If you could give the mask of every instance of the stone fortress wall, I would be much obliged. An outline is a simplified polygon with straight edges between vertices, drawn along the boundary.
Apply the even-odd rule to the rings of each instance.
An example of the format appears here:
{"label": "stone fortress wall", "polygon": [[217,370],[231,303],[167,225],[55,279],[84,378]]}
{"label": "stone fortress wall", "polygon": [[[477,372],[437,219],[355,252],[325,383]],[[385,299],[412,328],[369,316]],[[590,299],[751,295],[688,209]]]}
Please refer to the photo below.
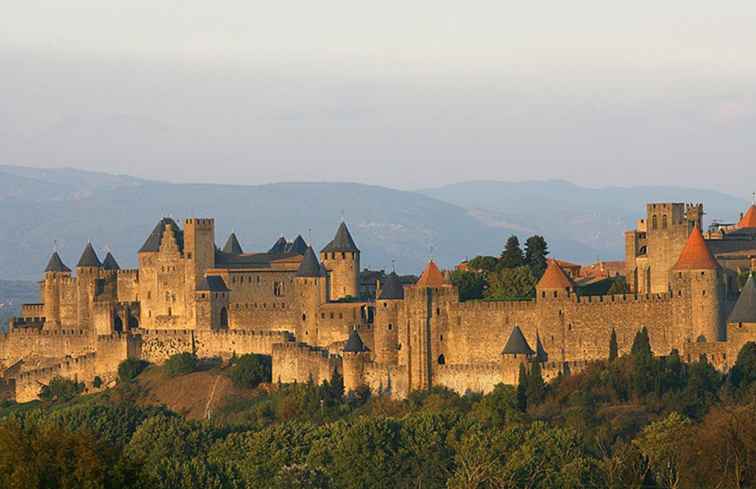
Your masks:
{"label": "stone fortress wall", "polygon": [[[344,223],[318,256],[300,237],[292,243],[279,240],[268,253],[243,253],[234,234],[222,251],[216,248],[213,219],[186,219],[183,230],[170,218],[161,219],[138,253],[139,269],[122,271],[110,254],[102,263],[89,244],[76,268],[76,277],[54,253],[40,286],[42,303],[25,305],[20,318],[13,319],[9,333],[0,337],[1,390],[18,399],[31,399],[55,374],[91,383],[95,377],[114,380],[119,362],[134,357],[160,364],[175,353],[192,352],[201,357],[224,357],[253,353],[272,355],[274,382],[323,382],[339,371],[349,389],[363,385],[402,398],[413,390],[442,385],[459,392],[474,391],[489,392],[497,383],[516,383],[520,365],[538,361],[547,380],[567,369],[575,373],[591,362],[607,358],[611,333],[616,332],[620,353],[628,352],[638,329],[647,328],[655,354],[664,355],[677,348],[688,361],[704,353],[720,368],[727,369],[744,343],[756,339],[756,322],[727,323],[737,297],[732,288],[735,270],[717,264],[700,232],[700,204],[649,204],[636,230],[626,233],[627,269],[631,292],[621,295],[583,296],[556,262],[551,260],[534,299],[521,301],[459,301],[458,293],[431,261],[416,285],[401,285],[394,273],[377,286],[377,298],[359,298],[359,251]],[[728,256],[745,255],[756,265],[756,241],[740,230],[737,246],[727,241]]]}

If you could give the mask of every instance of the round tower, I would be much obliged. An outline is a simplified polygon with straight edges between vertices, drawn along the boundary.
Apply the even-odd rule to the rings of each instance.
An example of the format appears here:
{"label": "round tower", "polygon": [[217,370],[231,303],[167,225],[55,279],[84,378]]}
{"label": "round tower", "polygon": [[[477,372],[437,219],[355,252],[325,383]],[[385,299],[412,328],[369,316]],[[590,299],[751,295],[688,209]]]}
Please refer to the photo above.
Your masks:
{"label": "round tower", "polygon": [[521,330],[518,326],[515,325],[510,335],[501,354],[501,371],[502,381],[504,384],[515,385],[518,383],[518,377],[520,365],[525,365],[527,370],[530,361],[536,353],[530,347]]}
{"label": "round tower", "polygon": [[61,282],[70,280],[71,275],[71,270],[65,265],[56,250],[52,255],[44,272],[44,278],[42,286],[42,299],[44,303],[45,328],[59,328],[61,324],[60,300]]}
{"label": "round tower", "polygon": [[549,259],[547,262],[547,267],[543,275],[536,286],[537,301],[558,300],[564,300],[569,298],[575,291],[575,286],[573,282],[561,268],[555,260]]}
{"label": "round tower", "polygon": [[329,300],[337,300],[349,297],[360,297],[359,286],[360,253],[346,225],[343,221],[339,227],[333,240],[321,250],[320,257],[330,276],[329,295]]}
{"label": "round tower", "polygon": [[365,346],[358,332],[354,329],[351,333],[342,351],[342,367],[345,392],[353,391],[365,383],[364,378],[364,374],[365,364],[368,359],[369,350]]}
{"label": "round tower", "polygon": [[696,340],[717,341],[724,340],[724,328],[722,322],[722,309],[724,294],[724,282],[722,269],[708,248],[699,228],[696,225],[690,234],[683,250],[675,265],[671,269],[672,294],[680,296],[684,294],[689,296],[691,304],[690,318],[692,339]]}
{"label": "round tower", "polygon": [[325,278],[322,272],[322,267],[318,260],[312,247],[307,247],[299,267],[295,275],[295,282],[298,292],[301,316],[297,322],[296,336],[297,340],[314,345],[318,345],[318,313],[321,304],[325,299]]}
{"label": "round tower", "polygon": [[90,241],[86,246],[81,256],[76,268],[77,300],[78,322],[77,326],[81,329],[87,329],[91,326],[92,320],[92,306],[94,297],[96,281],[99,277],[102,265]]}
{"label": "round tower", "polygon": [[393,272],[386,277],[384,282],[380,284],[380,289],[377,295],[374,325],[374,346],[375,362],[394,366],[398,363],[398,345],[399,311],[404,299],[404,289],[397,274]]}

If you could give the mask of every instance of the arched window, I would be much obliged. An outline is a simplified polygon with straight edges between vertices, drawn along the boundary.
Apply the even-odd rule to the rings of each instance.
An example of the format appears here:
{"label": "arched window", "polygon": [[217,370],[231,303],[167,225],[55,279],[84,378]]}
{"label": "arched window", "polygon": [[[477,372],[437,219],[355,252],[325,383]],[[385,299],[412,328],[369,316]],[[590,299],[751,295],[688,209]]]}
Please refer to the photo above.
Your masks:
{"label": "arched window", "polygon": [[442,353],[438,358],[437,361],[439,365],[445,365],[445,357]]}
{"label": "arched window", "polygon": [[128,325],[129,329],[135,329],[139,327],[139,322],[138,318],[134,315],[133,314],[129,314],[128,319]]}
{"label": "arched window", "polygon": [[653,216],[652,217],[652,229],[655,230],[656,230],[658,226],[657,223],[657,216],[655,215]]}
{"label": "arched window", "polygon": [[667,219],[667,215],[663,215],[662,218],[662,229],[667,229],[668,223]]}
{"label": "arched window", "polygon": [[220,312],[220,327],[223,328],[228,328],[228,313],[227,308],[223,307]]}
{"label": "arched window", "polygon": [[115,319],[114,320],[114,331],[120,333],[123,331],[123,324],[122,320],[120,316],[116,315]]}

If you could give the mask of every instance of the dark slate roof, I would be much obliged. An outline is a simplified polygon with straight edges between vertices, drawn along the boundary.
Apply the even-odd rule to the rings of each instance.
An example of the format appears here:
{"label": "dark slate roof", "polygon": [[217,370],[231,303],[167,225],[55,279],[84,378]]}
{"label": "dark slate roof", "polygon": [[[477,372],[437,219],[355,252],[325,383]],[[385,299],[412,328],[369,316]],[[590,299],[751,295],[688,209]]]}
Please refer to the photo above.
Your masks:
{"label": "dark slate roof", "polygon": [[200,282],[197,288],[198,291],[225,292],[229,291],[222,277],[214,275],[210,275],[203,278]]}
{"label": "dark slate roof", "polygon": [[316,255],[312,247],[308,247],[304,253],[304,257],[296,273],[296,277],[321,277],[321,266]]}
{"label": "dark slate roof", "polygon": [[157,252],[159,251],[166,225],[169,225],[173,230],[176,237],[179,250],[183,251],[183,232],[172,218],[165,217],[159,221],[139,251],[140,252]]}
{"label": "dark slate roof", "polygon": [[740,294],[740,296],[729,318],[729,323],[756,323],[756,278],[755,280],[753,272],[748,279]]}
{"label": "dark slate roof", "polygon": [[270,249],[267,253],[274,254],[281,254],[285,252],[288,244],[285,238],[283,236],[278,239]]}
{"label": "dark slate roof", "polygon": [[343,221],[339,227],[333,240],[322,249],[322,252],[359,252],[359,251],[345,223]]}
{"label": "dark slate roof", "polygon": [[395,272],[391,272],[388,276],[387,274],[385,281],[381,284],[381,288],[378,299],[380,300],[403,299],[404,297],[404,290],[399,277]]}
{"label": "dark slate roof", "polygon": [[303,255],[307,250],[308,246],[302,237],[299,234],[294,241],[287,246],[286,251],[287,253],[291,253]]}
{"label": "dark slate roof", "polygon": [[536,358],[538,362],[544,363],[548,361],[548,355],[544,348],[539,336],[537,332],[536,341]]}
{"label": "dark slate roof", "polygon": [[353,329],[347,341],[344,346],[343,350],[344,352],[357,353],[370,351],[365,346],[361,338],[356,329]]}
{"label": "dark slate roof", "polygon": [[502,352],[504,354],[524,354],[531,355],[535,353],[529,346],[522,332],[518,326],[515,326]]}
{"label": "dark slate roof", "polygon": [[224,246],[222,252],[230,254],[236,254],[238,255],[244,253],[235,233],[232,232]]}
{"label": "dark slate roof", "polygon": [[85,248],[83,252],[77,265],[77,267],[99,267],[102,265],[91,243],[88,243]]}
{"label": "dark slate roof", "polygon": [[120,268],[119,264],[117,262],[113,256],[109,251],[106,255],[105,259],[103,261],[103,268],[107,270],[119,270]]}
{"label": "dark slate roof", "polygon": [[62,261],[59,255],[56,250],[52,255],[44,272],[61,272],[65,273],[71,271]]}

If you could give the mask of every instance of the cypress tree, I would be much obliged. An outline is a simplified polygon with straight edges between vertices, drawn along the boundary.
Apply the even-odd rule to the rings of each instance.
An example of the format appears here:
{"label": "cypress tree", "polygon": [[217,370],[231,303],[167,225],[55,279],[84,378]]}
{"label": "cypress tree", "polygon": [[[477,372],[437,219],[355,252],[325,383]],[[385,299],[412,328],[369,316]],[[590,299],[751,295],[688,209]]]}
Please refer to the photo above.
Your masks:
{"label": "cypress tree", "polygon": [[614,328],[612,328],[609,347],[609,355],[608,359],[610,363],[614,361],[618,358],[618,346],[616,332]]}
{"label": "cypress tree", "polygon": [[527,408],[527,384],[528,382],[526,369],[524,364],[520,364],[518,378],[518,384],[516,392],[517,406],[520,411],[525,412]]}
{"label": "cypress tree", "polygon": [[534,361],[531,365],[529,374],[527,378],[527,391],[526,395],[528,403],[532,405],[539,404],[543,402],[545,398],[545,383],[542,376],[540,362]]}
{"label": "cypress tree", "polygon": [[524,256],[517,236],[513,235],[508,238],[505,248],[502,253],[498,266],[498,268],[516,268],[525,264]]}
{"label": "cypress tree", "polygon": [[533,275],[538,280],[542,276],[547,266],[547,262],[546,258],[549,253],[547,243],[543,237],[539,235],[535,235],[528,238],[525,245],[525,262]]}

